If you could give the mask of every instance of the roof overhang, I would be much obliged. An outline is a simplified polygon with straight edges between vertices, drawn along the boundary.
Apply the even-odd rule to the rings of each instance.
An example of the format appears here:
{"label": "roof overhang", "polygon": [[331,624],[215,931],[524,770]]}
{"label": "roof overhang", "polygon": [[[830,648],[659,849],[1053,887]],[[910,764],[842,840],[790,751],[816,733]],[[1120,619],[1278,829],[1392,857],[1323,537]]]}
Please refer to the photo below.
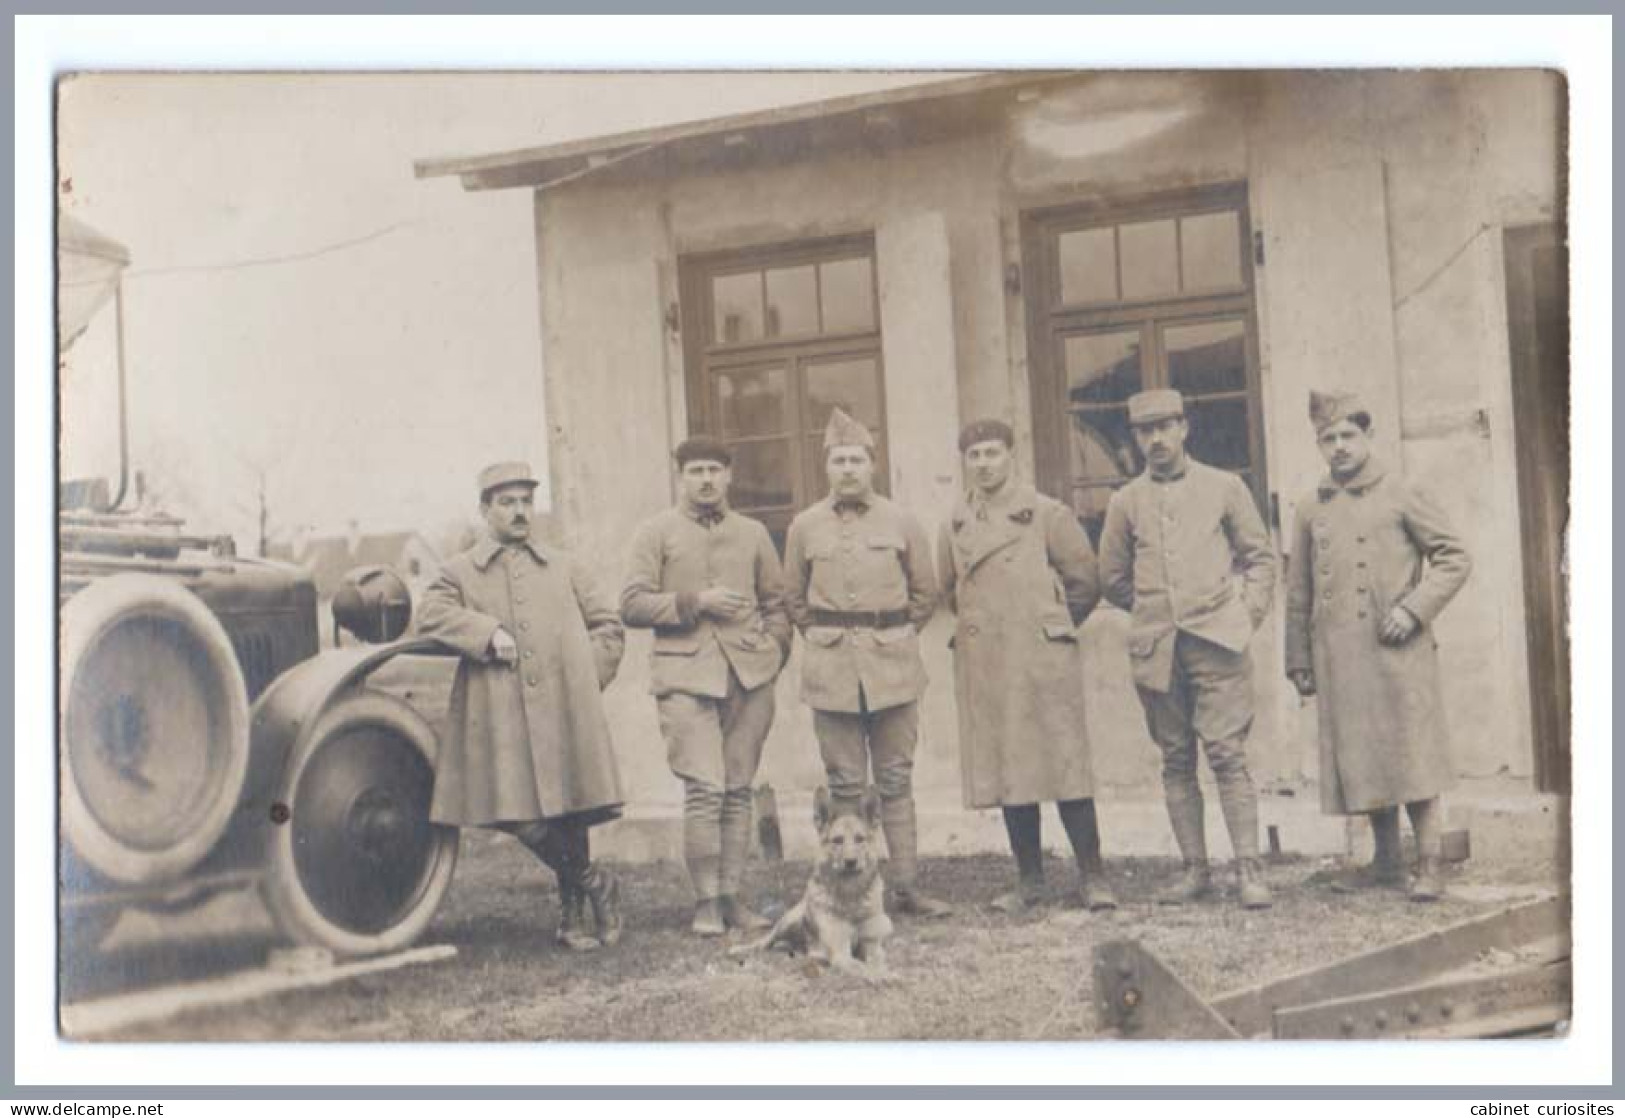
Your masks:
{"label": "roof overhang", "polygon": [[526,187],[548,189],[589,176],[627,181],[692,169],[715,170],[775,158],[798,158],[838,148],[886,147],[950,137],[993,124],[1011,101],[1024,99],[1034,87],[1079,78],[1076,73],[1045,71],[1003,71],[926,81],[916,85],[746,113],[486,155],[419,159],[413,164],[417,178],[458,175],[467,191]]}

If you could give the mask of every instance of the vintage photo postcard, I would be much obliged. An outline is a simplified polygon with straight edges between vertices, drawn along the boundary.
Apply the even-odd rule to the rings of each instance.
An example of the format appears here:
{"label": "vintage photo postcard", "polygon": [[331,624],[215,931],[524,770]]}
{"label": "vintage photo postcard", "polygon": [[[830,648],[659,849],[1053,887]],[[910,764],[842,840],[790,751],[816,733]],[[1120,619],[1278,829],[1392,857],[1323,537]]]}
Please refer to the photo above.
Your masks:
{"label": "vintage photo postcard", "polygon": [[72,73],[57,85],[59,1033],[69,1041],[588,1041],[1374,1039],[1562,1036],[1571,1016],[1569,817],[1571,767],[1567,593],[1569,363],[1565,76],[1537,69],[596,73]]}

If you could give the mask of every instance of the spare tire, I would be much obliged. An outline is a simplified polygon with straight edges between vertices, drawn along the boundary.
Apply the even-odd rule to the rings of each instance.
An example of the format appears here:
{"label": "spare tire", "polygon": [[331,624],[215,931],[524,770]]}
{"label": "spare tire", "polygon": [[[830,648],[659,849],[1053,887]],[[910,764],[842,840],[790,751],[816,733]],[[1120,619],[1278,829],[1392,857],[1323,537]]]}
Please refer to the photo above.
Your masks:
{"label": "spare tire", "polygon": [[174,581],[146,574],[120,574],[91,584],[68,601],[62,610],[60,759],[63,837],[90,868],[115,884],[148,885],[177,879],[202,860],[223,834],[243,791],[249,753],[249,713],[244,679],[225,628],[199,598]]}

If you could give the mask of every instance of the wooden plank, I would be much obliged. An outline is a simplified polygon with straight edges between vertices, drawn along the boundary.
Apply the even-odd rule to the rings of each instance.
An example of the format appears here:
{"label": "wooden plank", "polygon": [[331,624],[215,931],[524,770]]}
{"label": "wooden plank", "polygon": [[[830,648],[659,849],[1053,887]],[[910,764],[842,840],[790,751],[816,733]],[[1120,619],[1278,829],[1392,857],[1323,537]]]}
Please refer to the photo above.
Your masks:
{"label": "wooden plank", "polygon": [[1566,960],[1556,964],[1521,968],[1459,980],[1438,982],[1280,1009],[1274,1013],[1273,1034],[1276,1039],[1376,1039],[1491,1036],[1500,1034],[1514,1018],[1522,1028],[1554,1025],[1570,1016],[1572,1000],[1571,964]]}
{"label": "wooden plank", "polygon": [[1470,964],[1483,952],[1493,949],[1506,950],[1541,940],[1568,937],[1568,897],[1552,896],[1420,935],[1398,943],[1226,995],[1214,1001],[1214,1008],[1243,1036],[1269,1033],[1276,1010],[1430,981],[1447,972]]}
{"label": "wooden plank", "polygon": [[1241,1039],[1239,1033],[1156,956],[1136,941],[1119,939],[1096,947],[1093,967],[1095,993],[1100,1022],[1125,1039]]}
{"label": "wooden plank", "polygon": [[325,953],[285,956],[294,965],[272,966],[204,981],[116,995],[60,1007],[60,1022],[64,1037],[84,1039],[130,1027],[165,1020],[180,1013],[223,1006],[285,992],[331,985],[351,978],[451,958],[458,953],[454,945],[434,945],[336,966]]}

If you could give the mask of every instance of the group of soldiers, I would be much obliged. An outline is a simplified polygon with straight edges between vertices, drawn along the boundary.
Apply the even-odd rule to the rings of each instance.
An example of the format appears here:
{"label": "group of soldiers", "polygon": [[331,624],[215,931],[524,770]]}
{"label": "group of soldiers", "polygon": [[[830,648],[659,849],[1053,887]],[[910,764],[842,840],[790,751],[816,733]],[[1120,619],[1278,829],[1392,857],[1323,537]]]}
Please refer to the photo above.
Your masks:
{"label": "group of soldiers", "polygon": [[[1076,858],[1081,903],[1093,911],[1118,905],[1103,868],[1078,628],[1101,600],[1129,612],[1128,655],[1148,729],[1161,753],[1166,807],[1185,870],[1158,901],[1185,904],[1212,894],[1197,746],[1206,751],[1235,858],[1238,901],[1249,909],[1272,904],[1259,862],[1257,792],[1246,761],[1254,704],[1249,647],[1273,600],[1278,557],[1245,483],[1186,454],[1189,421],[1179,392],[1163,389],[1133,395],[1126,411],[1146,469],[1111,496],[1097,558],[1072,511],[1015,476],[1013,429],[997,418],[969,423],[959,435],[965,486],[934,548],[917,518],[876,491],[873,435],[837,407],[823,438],[829,493],[792,520],[782,562],[764,525],[729,508],[732,453],[720,440],[695,436],[676,448],[678,502],[638,528],[617,610],[583,562],[533,537],[535,477],[525,463],[497,463],[479,475],[480,505],[490,536],[449,562],[424,597],[418,628],[461,653],[431,809],[437,823],[505,829],[557,873],[562,903],[557,941],[579,951],[615,943],[622,930],[618,880],[590,857],[589,827],[618,816],[623,800],[600,693],[617,672],[626,626],[653,629],[650,681],[671,770],[683,785],[683,854],[694,897],[692,932],[703,937],[767,927],[742,894],[752,821],[752,787],[775,711],[775,680],[789,656],[793,630],[802,634],[801,680],[835,809],[855,811],[872,784],[887,849],[887,909],[898,916],[945,916],[953,906],[920,889],[912,772],[925,679],[919,634],[941,602],[951,610],[964,806],[1001,809],[1017,871],[1015,887],[992,903],[1010,913],[1045,902],[1039,805],[1053,801]],[[1329,472],[1298,505],[1287,591],[1286,673],[1301,696],[1318,695],[1323,808],[1370,815],[1377,852],[1361,875],[1373,886],[1405,885],[1416,901],[1440,897],[1438,797],[1451,781],[1431,624],[1468,577],[1470,558],[1434,502],[1372,453],[1372,416],[1351,393],[1312,393],[1309,416]],[[1416,835],[1417,861],[1407,876],[1397,810],[1404,805]]]}

